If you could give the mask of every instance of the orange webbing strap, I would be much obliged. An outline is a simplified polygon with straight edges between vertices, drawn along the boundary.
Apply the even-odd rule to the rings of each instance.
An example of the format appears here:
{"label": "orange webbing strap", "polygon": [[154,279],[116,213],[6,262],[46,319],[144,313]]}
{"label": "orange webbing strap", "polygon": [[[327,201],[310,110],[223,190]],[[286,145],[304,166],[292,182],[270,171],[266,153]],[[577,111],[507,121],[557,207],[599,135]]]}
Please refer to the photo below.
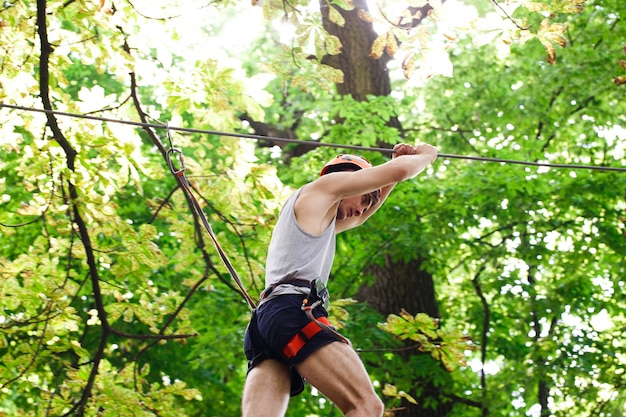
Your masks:
{"label": "orange webbing strap", "polygon": [[322,327],[316,322],[321,322],[327,326],[331,325],[329,320],[325,317],[319,317],[315,321],[311,321],[292,337],[282,350],[282,353],[289,359],[297,355],[297,354],[306,343],[310,339],[322,330]]}

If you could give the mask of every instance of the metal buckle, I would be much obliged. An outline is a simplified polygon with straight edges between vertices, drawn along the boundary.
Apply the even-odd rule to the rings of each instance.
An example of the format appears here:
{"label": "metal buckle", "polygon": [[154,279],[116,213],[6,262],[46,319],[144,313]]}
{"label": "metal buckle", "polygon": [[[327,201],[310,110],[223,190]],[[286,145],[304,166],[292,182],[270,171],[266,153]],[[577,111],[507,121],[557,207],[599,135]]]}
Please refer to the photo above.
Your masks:
{"label": "metal buckle", "polygon": [[[329,294],[327,289],[323,282],[319,279],[314,279],[310,285],[310,293],[304,303],[310,303],[309,308],[313,309],[320,305],[322,305],[325,309],[329,309]],[[307,306],[303,303],[303,309]]]}

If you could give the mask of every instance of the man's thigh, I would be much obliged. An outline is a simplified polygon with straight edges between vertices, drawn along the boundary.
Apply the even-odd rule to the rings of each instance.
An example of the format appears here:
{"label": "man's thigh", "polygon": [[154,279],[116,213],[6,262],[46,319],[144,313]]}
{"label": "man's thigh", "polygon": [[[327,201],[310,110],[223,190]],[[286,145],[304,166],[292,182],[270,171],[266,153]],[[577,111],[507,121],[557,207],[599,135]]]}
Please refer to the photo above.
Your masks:
{"label": "man's thigh", "polygon": [[242,417],[281,416],[285,414],[289,402],[291,385],[291,373],[285,364],[272,359],[268,359],[260,363],[250,370],[247,376],[244,388],[242,403]]}
{"label": "man's thigh", "polygon": [[342,342],[333,342],[320,348],[314,352],[296,367],[299,373],[312,385],[327,397],[343,411],[348,410],[366,400],[377,396],[364,366],[355,351],[348,345]]}

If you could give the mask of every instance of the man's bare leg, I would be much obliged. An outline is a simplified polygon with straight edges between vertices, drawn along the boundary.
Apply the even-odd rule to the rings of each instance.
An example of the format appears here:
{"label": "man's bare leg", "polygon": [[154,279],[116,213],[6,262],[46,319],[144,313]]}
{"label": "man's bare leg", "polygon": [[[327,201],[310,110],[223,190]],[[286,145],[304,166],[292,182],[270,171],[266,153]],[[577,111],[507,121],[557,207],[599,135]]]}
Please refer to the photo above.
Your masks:
{"label": "man's bare leg", "polygon": [[341,342],[333,342],[318,349],[300,364],[295,367],[303,377],[336,405],[340,408],[346,417],[382,417],[384,412],[384,405],[374,390],[368,375],[360,359],[354,350],[346,344]]}
{"label": "man's bare leg", "polygon": [[277,417],[284,416],[289,402],[291,386],[291,374],[286,365],[271,359],[267,359],[254,367],[248,374],[244,388],[242,404],[242,417]]}

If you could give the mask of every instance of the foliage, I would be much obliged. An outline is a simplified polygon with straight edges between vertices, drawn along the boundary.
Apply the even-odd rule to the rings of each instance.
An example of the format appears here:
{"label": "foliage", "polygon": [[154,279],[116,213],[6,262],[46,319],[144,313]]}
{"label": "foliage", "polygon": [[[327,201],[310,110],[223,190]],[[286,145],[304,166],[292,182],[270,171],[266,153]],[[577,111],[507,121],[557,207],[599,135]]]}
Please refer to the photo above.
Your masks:
{"label": "foliage", "polygon": [[[381,30],[372,53],[396,55],[389,72],[412,76],[410,82],[397,77],[393,95],[362,102],[336,97],[329,88],[343,76],[320,62],[323,55],[339,53],[340,45],[323,31],[318,12],[301,3],[263,2],[264,15],[271,23],[284,18],[294,26],[294,36],[285,44],[276,33],[260,27],[257,39],[214,38],[215,33],[229,34],[231,20],[240,36],[243,16],[261,9],[235,3],[29,1],[5,2],[0,11],[0,99],[3,103],[139,122],[142,127],[0,107],[0,416],[97,415],[132,416],[237,415],[246,369],[241,344],[249,311],[164,157],[169,144],[163,125],[231,132],[250,132],[243,115],[324,143],[367,146],[413,139],[436,144],[443,152],[544,162],[624,166],[623,60],[624,19],[620,1],[555,1],[481,5],[464,19],[470,26],[452,31],[454,2],[432,3],[431,14],[408,15],[406,6],[421,7],[420,1],[400,5],[399,19],[427,17],[423,24],[406,31],[397,25]],[[398,185],[386,206],[366,226],[338,240],[339,255],[330,285],[334,300],[354,297],[359,287],[373,280],[365,267],[389,257],[412,260],[418,253],[436,279],[442,330],[429,318],[411,311],[382,318],[365,305],[345,300],[334,305],[333,318],[353,341],[390,409],[416,399],[430,381],[454,402],[453,416],[502,415],[622,415],[624,410],[624,325],[625,181],[623,173],[441,160],[417,179]],[[262,291],[265,250],[277,213],[290,190],[314,178],[323,161],[338,151],[322,147],[287,162],[248,140],[196,132],[173,132],[172,143],[183,150],[187,176],[216,236],[254,298]],[[289,415],[338,415],[338,411],[315,392],[308,392],[292,402]],[[332,22],[342,25],[342,12],[354,10],[351,2],[330,2]],[[430,355],[417,352],[406,359],[401,340],[417,340]],[[385,155],[367,153],[374,163],[385,161]],[[548,389],[549,408],[536,393]],[[381,16],[361,11],[363,17],[380,22]],[[470,335],[478,351],[466,346],[465,335]],[[403,129],[388,125],[397,116]]]}
{"label": "foliage", "polygon": [[463,366],[467,365],[465,356],[467,351],[474,350],[470,340],[465,336],[461,335],[454,331],[447,332],[439,328],[439,321],[431,317],[424,313],[419,313],[413,316],[403,310],[399,315],[390,315],[385,323],[381,324],[381,328],[386,331],[403,339],[408,339],[418,344],[417,349],[421,352],[429,352],[434,359],[441,362],[446,370],[452,371],[459,366]]}
{"label": "foliage", "polygon": [[[205,314],[221,310],[217,303],[199,303],[196,299],[212,300],[217,293],[234,292],[227,276],[173,177],[168,174],[161,152],[165,145],[160,134],[92,121],[75,121],[3,111],[2,204],[2,361],[0,383],[3,393],[0,409],[11,415],[185,415],[194,411],[194,404],[224,389],[219,377],[207,382],[206,366],[194,376],[176,366],[196,349],[192,339],[200,329],[214,335],[222,331],[222,318],[214,328],[192,323],[194,305],[201,305]],[[144,117],[143,106],[151,107],[154,116],[157,103],[177,105],[178,112],[167,117],[232,129],[234,108],[262,118],[258,98],[252,101],[245,83],[229,69],[201,59],[184,71],[174,63],[154,60],[149,52],[138,48],[141,18],[132,8],[112,10],[108,5],[21,2],[7,5],[3,13],[2,46],[7,53],[2,72],[3,99],[29,105],[37,93],[54,103],[54,108],[79,113],[96,111],[111,118]],[[174,135],[174,143],[184,149],[190,179],[225,249],[234,254],[233,246],[247,250],[233,259],[245,258],[247,282],[254,289],[261,270],[258,250],[264,250],[268,232],[258,222],[275,216],[277,204],[262,202],[281,192],[265,180],[269,170],[252,164],[250,150],[233,141],[195,143],[194,137]],[[172,69],[167,82],[153,84],[141,103],[140,90],[131,71],[155,64]],[[227,408],[238,409],[231,400],[201,405],[204,411],[218,415]],[[50,41],[55,51],[38,62],[32,48]],[[245,324],[245,309],[238,296],[230,295],[231,304],[238,307],[239,327]],[[222,377],[242,376],[240,368],[231,369]],[[37,17],[39,38],[32,38]],[[231,351],[240,353],[230,363],[243,360],[238,348]],[[194,82],[181,84],[180,76]],[[199,103],[212,111],[200,111]],[[14,48],[28,42],[32,47]],[[164,90],[154,99],[157,87]]]}
{"label": "foliage", "polygon": [[[624,304],[618,294],[623,285],[624,224],[623,220],[625,180],[620,173],[577,170],[516,167],[512,165],[465,164],[446,160],[433,175],[438,184],[421,196],[426,200],[404,212],[428,213],[427,221],[411,230],[413,235],[423,234],[431,252],[431,267],[447,278],[438,286],[445,321],[467,322],[466,329],[481,346],[480,363],[486,378],[481,384],[480,400],[494,413],[546,413],[536,392],[545,386],[555,402],[550,411],[556,415],[595,415],[601,408],[606,415],[618,415],[623,378],[599,378],[595,368],[620,366],[624,359],[594,347],[588,352],[572,339],[585,340],[584,346],[606,346],[611,353],[618,349],[624,315],[609,313]],[[570,23],[569,43],[576,46],[563,50],[558,65],[548,67],[536,59],[529,59],[529,49],[511,48],[511,54],[484,66],[484,61],[495,55],[491,47],[475,49],[471,57],[460,55],[454,60],[455,78],[431,80],[426,98],[424,117],[414,129],[425,133],[421,140],[437,143],[448,152],[562,163],[623,166],[624,117],[611,111],[624,94],[611,83],[613,63],[604,57],[617,57],[622,45],[611,41],[614,29],[610,4],[603,4]],[[468,392],[475,392],[476,382],[465,386]]]}

